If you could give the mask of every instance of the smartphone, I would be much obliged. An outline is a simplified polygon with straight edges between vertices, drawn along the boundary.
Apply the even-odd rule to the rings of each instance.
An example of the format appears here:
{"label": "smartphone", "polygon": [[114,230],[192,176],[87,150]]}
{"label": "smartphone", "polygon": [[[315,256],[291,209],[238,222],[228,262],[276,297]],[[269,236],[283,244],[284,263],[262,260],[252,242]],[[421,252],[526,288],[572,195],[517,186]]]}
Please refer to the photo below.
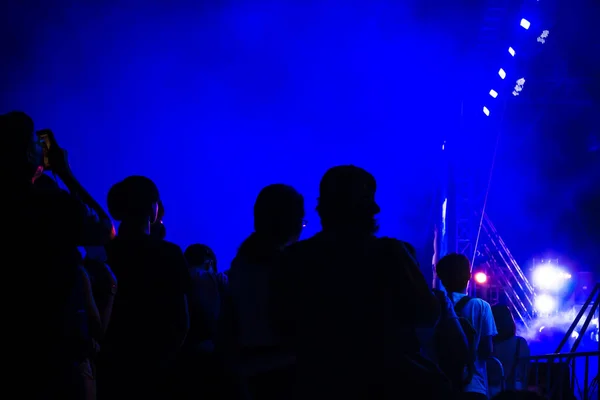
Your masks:
{"label": "smartphone", "polygon": [[49,130],[46,129],[36,132],[36,134],[38,137],[39,143],[42,149],[43,155],[43,164],[45,170],[51,170],[51,167],[48,156],[50,149],[53,145],[53,133]]}

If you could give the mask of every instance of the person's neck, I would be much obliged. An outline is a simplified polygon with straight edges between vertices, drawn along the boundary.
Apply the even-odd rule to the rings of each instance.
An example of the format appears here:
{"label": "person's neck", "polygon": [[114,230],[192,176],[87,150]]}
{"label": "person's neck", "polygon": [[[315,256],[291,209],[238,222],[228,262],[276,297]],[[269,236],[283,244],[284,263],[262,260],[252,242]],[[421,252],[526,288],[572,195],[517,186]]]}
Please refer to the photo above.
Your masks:
{"label": "person's neck", "polygon": [[150,235],[150,224],[149,219],[145,221],[124,221],[120,223],[118,234],[120,236],[142,236],[146,235],[146,236]]}
{"label": "person's neck", "polygon": [[451,294],[452,293],[462,294],[466,294],[467,290],[466,288],[462,289],[454,290],[453,288],[453,290],[446,288],[447,293]]}

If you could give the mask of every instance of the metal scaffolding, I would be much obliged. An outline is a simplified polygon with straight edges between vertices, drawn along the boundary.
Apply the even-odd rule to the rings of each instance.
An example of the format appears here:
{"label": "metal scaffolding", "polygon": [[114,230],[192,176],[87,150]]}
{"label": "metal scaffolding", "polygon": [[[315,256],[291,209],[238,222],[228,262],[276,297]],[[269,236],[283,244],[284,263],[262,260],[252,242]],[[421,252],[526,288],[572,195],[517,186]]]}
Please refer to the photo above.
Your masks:
{"label": "metal scaffolding", "polygon": [[511,253],[503,239],[502,239],[488,216],[484,214],[482,219],[481,234],[478,248],[479,259],[476,258],[476,265],[480,266],[484,266],[491,280],[499,284],[499,289],[513,311],[516,317],[526,328],[534,318],[535,291],[521,268]]}

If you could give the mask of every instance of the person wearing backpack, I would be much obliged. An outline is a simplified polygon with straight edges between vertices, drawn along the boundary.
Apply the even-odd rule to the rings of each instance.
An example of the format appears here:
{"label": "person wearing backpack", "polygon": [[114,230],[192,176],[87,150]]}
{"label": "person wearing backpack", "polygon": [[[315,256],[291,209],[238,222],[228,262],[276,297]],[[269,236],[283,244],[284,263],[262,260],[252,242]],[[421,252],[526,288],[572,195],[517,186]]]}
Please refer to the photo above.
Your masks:
{"label": "person wearing backpack", "polygon": [[[464,374],[465,378],[461,398],[466,399],[478,400],[488,399],[488,388],[486,368],[486,360],[492,355],[493,349],[492,337],[498,334],[490,305],[484,300],[477,298],[472,298],[466,295],[468,284],[471,278],[471,266],[467,257],[461,254],[452,253],[447,255],[440,260],[436,267],[436,272],[444,287],[452,304],[460,325],[466,337],[472,357],[472,363],[467,362]],[[451,360],[439,360],[440,364],[453,362]]]}

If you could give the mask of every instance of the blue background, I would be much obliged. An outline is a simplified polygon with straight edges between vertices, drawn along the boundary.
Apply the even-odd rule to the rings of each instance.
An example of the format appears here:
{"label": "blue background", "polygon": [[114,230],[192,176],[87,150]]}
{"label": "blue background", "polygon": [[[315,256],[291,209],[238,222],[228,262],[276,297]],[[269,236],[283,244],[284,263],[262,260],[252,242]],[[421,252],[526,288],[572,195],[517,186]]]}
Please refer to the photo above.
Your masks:
{"label": "blue background", "polygon": [[[441,2],[363,2],[362,7],[343,1],[298,1],[166,2],[156,1],[76,2],[9,1],[0,15],[3,53],[1,110],[22,109],[34,116],[37,128],[52,128],[61,146],[69,150],[72,167],[81,181],[104,205],[109,186],[131,174],[144,174],[157,182],[166,208],[165,222],[169,239],[183,246],[200,241],[213,247],[223,268],[230,261],[242,239],[252,231],[252,204],[262,186],[278,182],[293,185],[305,196],[308,222],[305,237],[320,230],[315,209],[320,177],[332,165],[352,163],[366,168],[377,177],[381,233],[414,242],[427,263],[435,198],[440,178],[439,152],[443,138],[459,138],[466,173],[478,178],[477,197],[483,195],[499,121],[486,121],[481,111],[484,96],[495,81],[499,61],[473,53],[483,8],[465,0],[452,6]],[[489,201],[490,212],[504,238],[523,262],[548,250],[577,259],[570,242],[581,242],[556,225],[565,209],[573,208],[567,197],[546,213],[534,213],[555,192],[575,197],[575,189],[558,189],[540,162],[559,134],[548,127],[543,145],[534,133],[542,116],[524,111],[504,117],[505,136],[500,149]],[[470,129],[460,130],[460,99],[467,98],[465,113]],[[511,35],[518,31],[518,13],[507,19]],[[505,51],[505,41],[492,50]]]}

